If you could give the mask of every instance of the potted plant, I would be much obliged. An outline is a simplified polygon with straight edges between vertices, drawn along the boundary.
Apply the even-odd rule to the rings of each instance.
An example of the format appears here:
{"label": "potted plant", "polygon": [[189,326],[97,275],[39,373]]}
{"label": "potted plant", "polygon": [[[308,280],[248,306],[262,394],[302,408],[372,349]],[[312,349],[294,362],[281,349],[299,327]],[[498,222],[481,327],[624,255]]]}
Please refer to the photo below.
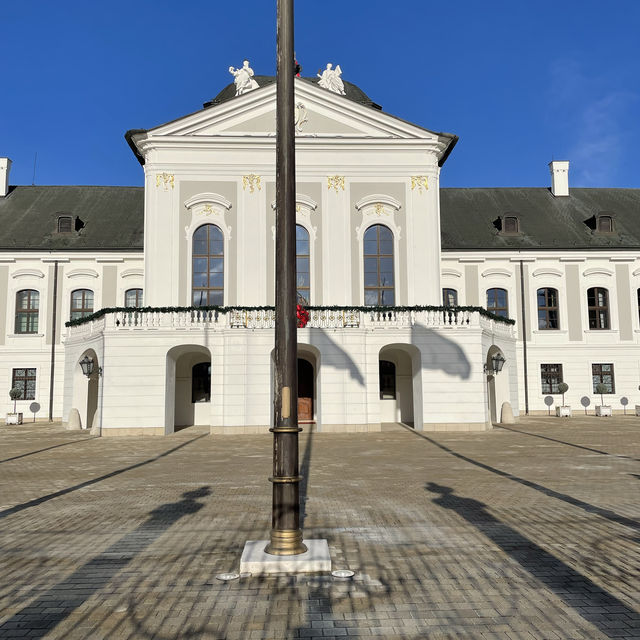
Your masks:
{"label": "potted plant", "polygon": [[569,386],[566,382],[562,382],[558,384],[558,390],[562,395],[562,406],[556,406],[556,415],[559,417],[571,417],[571,407],[566,405],[565,406],[564,394],[569,390]]}
{"label": "potted plant", "polygon": [[[635,412],[636,416],[640,416],[640,405],[636,404],[635,407]],[[639,385],[638,390],[640,390],[640,386]]]}
{"label": "potted plant", "polygon": [[11,399],[14,403],[14,409],[13,413],[7,413],[6,424],[22,424],[23,420],[23,413],[16,413],[16,406],[17,400],[22,396],[22,391],[16,387],[10,389],[9,394]]}
{"label": "potted plant", "polygon": [[601,405],[596,407],[596,415],[601,417],[606,416],[612,416],[612,407],[609,405],[604,405],[603,394],[608,392],[608,387],[603,383],[598,383],[595,389],[596,393],[601,394]]}

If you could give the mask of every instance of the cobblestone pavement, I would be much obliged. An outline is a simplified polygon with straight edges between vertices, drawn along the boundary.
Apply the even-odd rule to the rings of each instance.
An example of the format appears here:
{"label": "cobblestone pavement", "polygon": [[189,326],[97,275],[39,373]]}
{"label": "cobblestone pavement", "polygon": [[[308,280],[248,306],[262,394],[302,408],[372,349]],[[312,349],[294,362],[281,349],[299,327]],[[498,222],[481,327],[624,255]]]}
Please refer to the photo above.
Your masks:
{"label": "cobblestone pavement", "polygon": [[131,639],[341,638],[353,636],[395,638],[528,640],[640,638],[640,553],[639,549],[640,417],[530,418],[515,426],[482,433],[417,433],[410,430],[376,434],[314,434],[301,437],[305,537],[329,540],[334,567],[355,570],[355,579],[341,580],[325,575],[246,577],[226,583],[214,579],[217,573],[237,569],[244,541],[269,537],[271,440],[269,436],[210,436],[194,427],[165,438],[98,438],[39,423],[0,429],[0,638]]}

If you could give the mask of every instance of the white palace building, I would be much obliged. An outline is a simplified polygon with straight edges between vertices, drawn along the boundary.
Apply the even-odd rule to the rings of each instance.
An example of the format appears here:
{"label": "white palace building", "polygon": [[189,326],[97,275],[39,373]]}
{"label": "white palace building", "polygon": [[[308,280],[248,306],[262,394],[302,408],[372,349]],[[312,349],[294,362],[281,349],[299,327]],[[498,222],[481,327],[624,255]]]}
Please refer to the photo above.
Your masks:
{"label": "white palace building", "polygon": [[[513,414],[548,412],[547,401],[560,406],[559,382],[569,383],[565,401],[575,412],[601,404],[596,384],[606,384],[605,402],[617,412],[638,401],[640,377],[640,190],[569,188],[569,162],[551,162],[551,185],[538,188],[439,188],[440,173],[458,138],[453,134],[437,133],[384,112],[355,85],[296,78],[297,256],[298,294],[311,313],[308,326],[298,329],[299,420],[318,431],[377,431],[397,421],[424,430],[483,430]],[[0,373],[0,404],[13,413],[9,389],[18,388],[17,411],[44,420],[49,417],[101,431],[102,435],[164,435],[186,425],[209,425],[212,434],[267,432],[272,418],[275,220],[275,78],[258,75],[242,87],[238,79],[199,110],[149,130],[131,130],[125,135],[145,174],[144,187],[56,186],[10,186],[10,159],[0,158]],[[81,361],[94,368],[85,376]]]}

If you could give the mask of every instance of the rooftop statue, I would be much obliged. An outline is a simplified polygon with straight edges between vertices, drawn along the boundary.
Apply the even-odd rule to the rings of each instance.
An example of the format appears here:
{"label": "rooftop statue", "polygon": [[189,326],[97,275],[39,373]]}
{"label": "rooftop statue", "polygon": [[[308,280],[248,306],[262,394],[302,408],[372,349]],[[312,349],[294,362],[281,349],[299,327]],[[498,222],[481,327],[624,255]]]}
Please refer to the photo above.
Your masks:
{"label": "rooftop statue", "polygon": [[317,75],[320,79],[319,86],[341,95],[345,95],[344,85],[342,80],[340,77],[342,73],[340,66],[338,64],[334,70],[332,63],[328,63],[325,70],[324,70],[321,75],[320,70]]}
{"label": "rooftop statue", "polygon": [[229,71],[234,77],[234,82],[236,89],[236,97],[259,87],[258,83],[254,79],[253,81],[254,72],[249,65],[249,60],[244,59],[242,68],[235,69],[233,66],[229,67]]}

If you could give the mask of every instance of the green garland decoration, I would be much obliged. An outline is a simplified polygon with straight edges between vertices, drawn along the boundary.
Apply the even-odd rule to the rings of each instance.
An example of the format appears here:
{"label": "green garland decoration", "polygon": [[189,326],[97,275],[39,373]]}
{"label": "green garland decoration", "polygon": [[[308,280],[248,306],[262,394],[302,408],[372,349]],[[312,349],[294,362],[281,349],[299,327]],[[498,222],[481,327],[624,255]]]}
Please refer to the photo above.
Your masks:
{"label": "green garland decoration", "polygon": [[[132,314],[137,313],[161,313],[211,311],[222,315],[235,311],[275,311],[275,306],[207,306],[147,307],[108,307],[84,317],[65,322],[65,327],[78,326],[100,318],[108,314],[123,312]],[[425,305],[403,306],[340,306],[336,305],[330,306],[310,306],[304,308],[313,311],[353,311],[386,313],[412,311],[436,311],[441,312],[445,311],[453,314],[466,311],[477,312],[483,316],[496,321],[511,325],[515,324],[515,320],[497,315],[481,307],[475,306],[443,306]]]}

